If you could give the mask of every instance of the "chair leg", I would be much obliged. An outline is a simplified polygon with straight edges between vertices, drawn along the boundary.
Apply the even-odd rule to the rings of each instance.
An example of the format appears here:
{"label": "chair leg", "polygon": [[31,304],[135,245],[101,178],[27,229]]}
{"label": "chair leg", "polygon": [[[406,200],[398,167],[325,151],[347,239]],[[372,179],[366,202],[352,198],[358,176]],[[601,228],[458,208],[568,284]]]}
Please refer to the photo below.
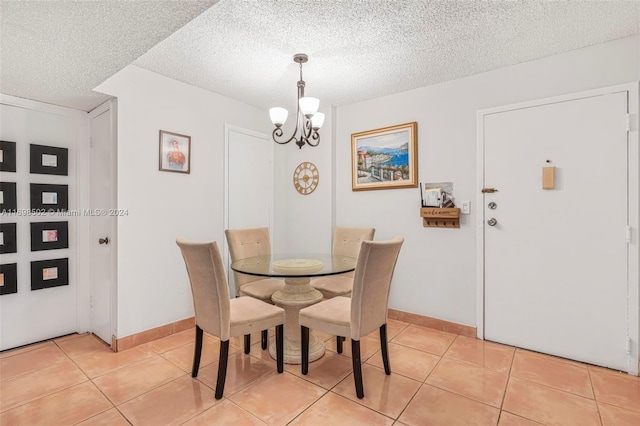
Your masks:
{"label": "chair leg", "polygon": [[284,368],[284,325],[283,324],[276,326],[276,353],[277,369],[278,373],[282,373]]}
{"label": "chair leg", "polygon": [[340,336],[336,336],[336,345],[338,355],[343,353],[343,345],[344,337]]}
{"label": "chair leg", "polygon": [[244,352],[245,354],[249,354],[250,352],[251,338],[250,334],[246,334],[245,336],[244,334]]}
{"label": "chair leg", "polygon": [[352,338],[352,360],[354,375],[354,379],[357,397],[360,399],[364,398],[363,384],[361,364],[360,341],[354,340]]}
{"label": "chair leg", "polygon": [[217,382],[215,392],[215,399],[222,399],[225,384],[227,368],[228,357],[229,347],[229,340],[226,341],[221,341],[220,344],[219,362],[218,371]]}
{"label": "chair leg", "polygon": [[194,353],[194,357],[192,369],[192,377],[197,377],[201,358],[202,347],[203,343],[203,331],[200,327],[196,325],[196,336]]}
{"label": "chair leg", "polygon": [[386,324],[383,324],[380,328],[380,333],[381,351],[383,362],[385,372],[387,375],[391,374],[390,364],[389,363],[388,344],[387,339]]}
{"label": "chair leg", "polygon": [[268,341],[268,330],[262,330],[261,339],[261,344],[262,350],[266,350],[267,349]]}
{"label": "chair leg", "polygon": [[305,327],[306,326],[301,326],[301,371],[303,375],[308,374],[309,354],[309,328]]}

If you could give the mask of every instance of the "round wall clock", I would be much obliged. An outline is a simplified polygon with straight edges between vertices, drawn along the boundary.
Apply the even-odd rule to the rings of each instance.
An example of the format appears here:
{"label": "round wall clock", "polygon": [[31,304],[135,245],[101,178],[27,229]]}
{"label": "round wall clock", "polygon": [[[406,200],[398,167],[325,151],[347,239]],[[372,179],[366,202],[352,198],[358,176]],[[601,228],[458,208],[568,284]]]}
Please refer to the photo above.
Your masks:
{"label": "round wall clock", "polygon": [[319,172],[317,167],[312,162],[303,162],[298,165],[293,174],[293,180],[294,186],[298,192],[304,195],[307,195],[313,192],[317,187],[319,180]]}

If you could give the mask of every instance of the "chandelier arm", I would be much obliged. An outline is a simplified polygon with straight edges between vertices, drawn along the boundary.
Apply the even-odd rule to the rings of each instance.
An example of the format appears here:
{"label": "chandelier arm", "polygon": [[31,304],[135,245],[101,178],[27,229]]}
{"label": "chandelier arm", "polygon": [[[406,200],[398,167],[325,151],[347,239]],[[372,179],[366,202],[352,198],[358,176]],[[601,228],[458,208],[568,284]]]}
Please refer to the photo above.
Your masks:
{"label": "chandelier arm", "polygon": [[[307,139],[307,143],[311,146],[314,147],[318,146],[318,145],[320,141],[320,136],[318,132],[314,130],[312,136],[311,134],[311,138]],[[317,142],[315,144],[310,141],[310,139],[315,141]]]}
{"label": "chandelier arm", "polygon": [[293,133],[289,139],[285,140],[279,140],[276,138],[281,138],[283,135],[283,131],[281,127],[277,127],[273,130],[272,135],[272,137],[273,141],[279,144],[286,144],[292,141],[298,141],[295,136],[297,135],[297,130],[298,132],[297,125]]}

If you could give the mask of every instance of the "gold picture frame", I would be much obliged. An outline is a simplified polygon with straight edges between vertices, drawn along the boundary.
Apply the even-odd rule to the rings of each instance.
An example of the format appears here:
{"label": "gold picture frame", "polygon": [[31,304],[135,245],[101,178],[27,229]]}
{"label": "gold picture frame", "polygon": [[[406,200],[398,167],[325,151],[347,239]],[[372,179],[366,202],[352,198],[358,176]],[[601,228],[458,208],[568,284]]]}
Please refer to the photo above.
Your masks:
{"label": "gold picture frame", "polygon": [[417,151],[417,121],[398,125],[351,134],[352,184],[352,191],[406,188],[418,188]]}
{"label": "gold picture frame", "polygon": [[190,174],[190,149],[191,137],[186,135],[160,130],[159,137],[159,170],[164,171]]}

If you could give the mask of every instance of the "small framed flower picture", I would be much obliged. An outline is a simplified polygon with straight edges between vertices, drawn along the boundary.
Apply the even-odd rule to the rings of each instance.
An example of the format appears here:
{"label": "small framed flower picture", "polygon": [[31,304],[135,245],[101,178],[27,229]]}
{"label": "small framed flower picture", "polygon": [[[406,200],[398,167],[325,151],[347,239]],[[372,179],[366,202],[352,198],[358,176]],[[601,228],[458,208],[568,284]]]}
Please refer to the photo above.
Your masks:
{"label": "small framed flower picture", "polygon": [[190,173],[190,149],[191,137],[184,135],[160,130],[159,141],[159,171],[165,171],[183,173]]}

